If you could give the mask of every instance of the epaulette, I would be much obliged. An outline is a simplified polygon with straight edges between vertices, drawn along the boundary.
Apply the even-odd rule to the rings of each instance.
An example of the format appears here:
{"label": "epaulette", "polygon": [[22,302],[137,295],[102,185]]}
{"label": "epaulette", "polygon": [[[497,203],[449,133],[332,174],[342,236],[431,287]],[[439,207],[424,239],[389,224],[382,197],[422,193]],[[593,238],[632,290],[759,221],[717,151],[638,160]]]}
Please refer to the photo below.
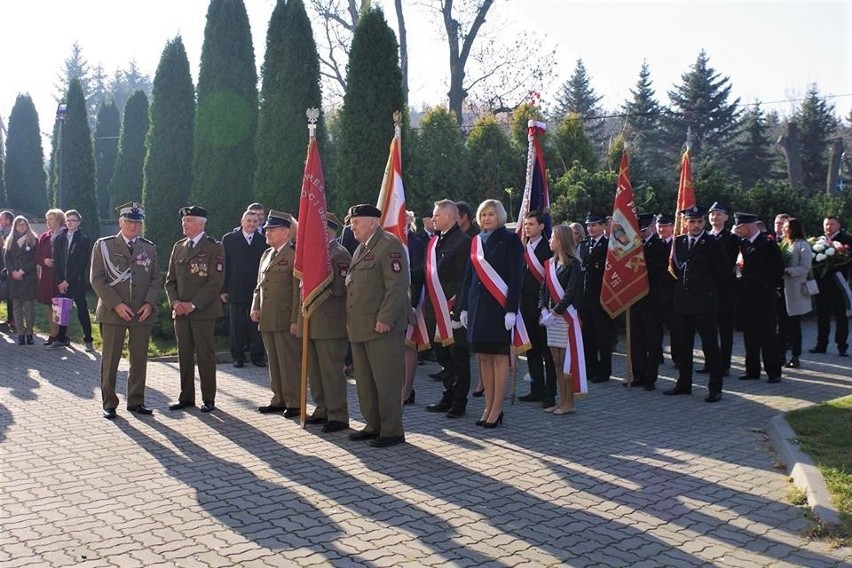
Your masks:
{"label": "epaulette", "polygon": [[103,237],[97,240],[104,241],[109,241],[114,239],[117,238],[117,235],[112,235],[104,237]]}
{"label": "epaulette", "polygon": [[221,242],[209,235],[206,235],[207,240],[212,243],[214,244],[218,244]]}
{"label": "epaulette", "polygon": [[155,246],[155,244],[150,240],[146,238],[142,237],[138,237],[138,239],[152,246]]}

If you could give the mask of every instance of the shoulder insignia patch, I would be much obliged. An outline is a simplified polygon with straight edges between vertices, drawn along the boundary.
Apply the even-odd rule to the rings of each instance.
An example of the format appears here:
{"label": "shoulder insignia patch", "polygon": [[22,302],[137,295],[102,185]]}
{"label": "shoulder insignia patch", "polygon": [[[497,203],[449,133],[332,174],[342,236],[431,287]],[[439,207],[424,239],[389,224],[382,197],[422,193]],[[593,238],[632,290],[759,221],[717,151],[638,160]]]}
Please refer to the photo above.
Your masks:
{"label": "shoulder insignia patch", "polygon": [[392,260],[391,265],[391,269],[396,273],[400,273],[402,270],[402,265],[400,260]]}

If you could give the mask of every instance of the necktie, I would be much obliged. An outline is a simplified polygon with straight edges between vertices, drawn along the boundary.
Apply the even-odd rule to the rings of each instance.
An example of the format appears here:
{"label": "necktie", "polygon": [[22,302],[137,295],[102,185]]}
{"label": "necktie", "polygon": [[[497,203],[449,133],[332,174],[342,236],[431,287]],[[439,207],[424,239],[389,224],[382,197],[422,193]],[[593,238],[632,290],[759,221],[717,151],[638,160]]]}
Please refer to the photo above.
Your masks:
{"label": "necktie", "polygon": [[251,245],[252,243],[252,237],[251,235],[247,237],[247,241],[248,245]]}
{"label": "necktie", "polygon": [[188,244],[189,249],[191,252],[194,248],[194,246],[195,244],[193,240],[190,240]]}
{"label": "necktie", "polygon": [[689,250],[691,251],[693,249],[696,239],[693,237],[689,239]]}
{"label": "necktie", "polygon": [[128,241],[128,247],[131,253],[133,252],[133,248],[135,243],[135,239],[130,239],[132,240]]}

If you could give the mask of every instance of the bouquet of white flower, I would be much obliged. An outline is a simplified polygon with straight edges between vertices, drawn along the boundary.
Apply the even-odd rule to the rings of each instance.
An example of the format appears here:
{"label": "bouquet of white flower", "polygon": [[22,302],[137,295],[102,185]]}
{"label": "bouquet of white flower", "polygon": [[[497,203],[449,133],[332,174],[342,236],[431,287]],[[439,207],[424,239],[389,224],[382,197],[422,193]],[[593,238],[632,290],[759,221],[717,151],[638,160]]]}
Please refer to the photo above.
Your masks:
{"label": "bouquet of white flower", "polygon": [[812,238],[808,240],[814,254],[813,270],[818,277],[823,278],[829,272],[852,262],[852,254],[850,254],[850,247],[837,241],[830,241],[826,236],[822,236]]}

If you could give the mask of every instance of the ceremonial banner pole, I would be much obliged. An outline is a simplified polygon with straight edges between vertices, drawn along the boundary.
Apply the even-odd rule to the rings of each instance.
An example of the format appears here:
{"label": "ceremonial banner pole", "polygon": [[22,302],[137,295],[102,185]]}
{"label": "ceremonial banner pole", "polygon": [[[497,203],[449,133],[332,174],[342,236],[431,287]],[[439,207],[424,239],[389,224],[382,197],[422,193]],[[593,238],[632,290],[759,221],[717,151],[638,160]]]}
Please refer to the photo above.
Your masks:
{"label": "ceremonial banner pole", "polygon": [[320,116],[319,109],[311,108],[305,112],[308,120],[309,140],[307,156],[300,197],[299,210],[300,221],[297,228],[296,249],[294,264],[294,273],[301,281],[300,291],[302,326],[302,353],[300,371],[300,426],[305,429],[307,409],[307,382],[310,318],[313,312],[329,295],[332,276],[326,233],[327,219],[324,179],[319,151],[315,138],[316,124]]}

